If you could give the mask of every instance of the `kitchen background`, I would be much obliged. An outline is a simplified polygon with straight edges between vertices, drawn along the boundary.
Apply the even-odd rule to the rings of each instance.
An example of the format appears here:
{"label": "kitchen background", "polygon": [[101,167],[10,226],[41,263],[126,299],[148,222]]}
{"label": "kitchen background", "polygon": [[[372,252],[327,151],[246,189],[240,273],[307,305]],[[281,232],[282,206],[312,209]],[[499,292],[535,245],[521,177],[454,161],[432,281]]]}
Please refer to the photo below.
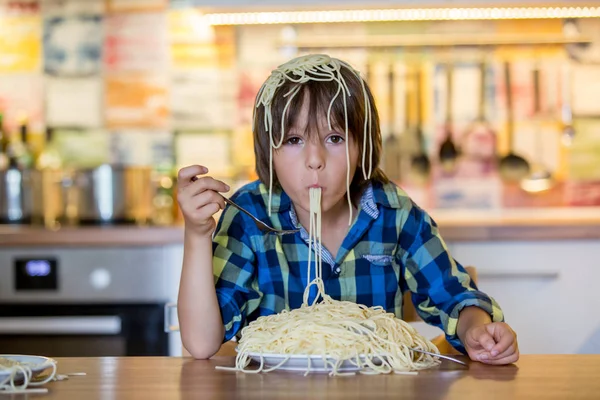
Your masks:
{"label": "kitchen background", "polygon": [[[386,151],[384,169],[426,208],[479,208],[591,206],[600,204],[600,135],[598,131],[599,102],[595,100],[596,82],[600,82],[600,21],[596,18],[572,18],[472,20],[378,22],[240,25],[210,25],[196,2],[47,0],[2,2],[0,54],[0,99],[5,147],[18,147],[26,129],[25,146],[31,154],[24,163],[41,168],[93,168],[105,163],[152,168],[155,186],[164,189],[154,203],[154,207],[176,206],[163,195],[172,193],[172,180],[179,167],[197,162],[208,166],[213,174],[236,186],[255,177],[250,123],[254,96],[272,69],[289,58],[309,52],[323,52],[348,60],[369,79],[379,108]],[[146,222],[172,223],[164,211],[153,214]],[[48,148],[56,156],[48,162]]]}
{"label": "kitchen background", "polygon": [[[384,171],[437,219],[454,256],[466,265],[478,266],[480,286],[499,300],[520,336],[523,352],[600,352],[600,327],[594,318],[600,297],[582,298],[593,292],[600,249],[594,223],[600,216],[600,1],[390,1],[342,1],[78,0],[0,1],[0,223],[0,310],[0,352],[19,343],[26,352],[50,324],[45,318],[63,316],[59,327],[74,327],[61,343],[69,349],[78,330],[95,337],[103,350],[93,354],[161,354],[166,343],[147,333],[162,331],[162,306],[176,299],[182,252],[181,216],[175,199],[177,169],[198,162],[235,188],[256,178],[250,121],[256,93],[273,68],[297,55],[320,52],[347,60],[366,77],[376,97],[384,141]],[[142,335],[147,342],[143,352],[131,344]],[[18,318],[36,316],[33,326]],[[101,230],[83,229],[81,225],[104,226]],[[22,332],[29,332],[31,341],[24,342]],[[145,323],[135,320],[137,315],[146,315]]]}

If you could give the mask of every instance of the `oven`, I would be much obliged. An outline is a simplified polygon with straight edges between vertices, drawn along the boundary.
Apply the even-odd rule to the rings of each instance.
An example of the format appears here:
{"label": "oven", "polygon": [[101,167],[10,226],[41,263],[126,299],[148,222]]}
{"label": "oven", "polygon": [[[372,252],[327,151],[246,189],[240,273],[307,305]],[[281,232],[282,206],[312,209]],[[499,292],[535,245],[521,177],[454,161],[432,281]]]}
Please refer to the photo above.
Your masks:
{"label": "oven", "polygon": [[176,297],[180,266],[180,254],[164,247],[104,248],[23,248],[14,249],[0,248],[0,354],[34,354],[52,357],[109,356],[161,356],[172,355],[170,337],[164,330],[164,306]]}

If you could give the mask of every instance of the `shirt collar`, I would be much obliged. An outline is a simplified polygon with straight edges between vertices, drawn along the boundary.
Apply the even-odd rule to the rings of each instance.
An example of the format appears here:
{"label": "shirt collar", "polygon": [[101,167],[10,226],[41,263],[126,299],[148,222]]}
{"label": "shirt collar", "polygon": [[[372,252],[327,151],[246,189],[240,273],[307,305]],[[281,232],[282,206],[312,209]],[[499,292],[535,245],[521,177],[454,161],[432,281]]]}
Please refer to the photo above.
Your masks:
{"label": "shirt collar", "polygon": [[[377,219],[379,215],[378,202],[377,190],[374,190],[373,185],[369,182],[363,193],[361,197],[359,211],[362,210],[372,219]],[[294,208],[290,200],[290,204],[288,204],[289,211],[289,215],[292,223],[296,229],[302,228],[298,220],[298,218]],[[305,229],[301,229],[301,235],[304,239],[308,239],[308,234]],[[386,199],[385,195],[382,199]],[[386,200],[386,204],[390,203]]]}
{"label": "shirt collar", "polygon": [[[369,182],[366,187],[361,197],[359,212],[362,208],[370,218],[376,219],[379,215],[379,210],[378,205],[390,208],[401,208],[402,200],[407,198],[406,194],[394,184],[390,183],[384,185],[378,182]],[[290,198],[286,193],[279,188],[273,188],[271,207],[272,213],[282,213],[289,210],[290,219],[295,227],[299,227],[298,218]],[[260,182],[259,189],[265,203],[268,204],[269,198],[268,187]]]}

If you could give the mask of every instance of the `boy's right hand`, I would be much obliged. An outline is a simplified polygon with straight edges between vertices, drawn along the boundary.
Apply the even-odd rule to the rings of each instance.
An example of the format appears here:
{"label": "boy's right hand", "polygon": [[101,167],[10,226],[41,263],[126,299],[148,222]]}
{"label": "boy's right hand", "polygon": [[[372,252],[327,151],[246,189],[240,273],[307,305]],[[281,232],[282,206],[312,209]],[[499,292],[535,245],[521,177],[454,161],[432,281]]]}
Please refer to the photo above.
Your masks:
{"label": "boy's right hand", "polygon": [[206,167],[198,165],[192,165],[181,169],[178,173],[178,192],[177,199],[185,221],[186,229],[195,234],[202,236],[211,236],[216,226],[216,221],[212,216],[220,210],[225,208],[225,202],[222,196],[217,192],[226,192],[230,190],[229,186],[222,182],[208,176],[202,177],[198,177],[198,175],[204,175],[209,172]]}

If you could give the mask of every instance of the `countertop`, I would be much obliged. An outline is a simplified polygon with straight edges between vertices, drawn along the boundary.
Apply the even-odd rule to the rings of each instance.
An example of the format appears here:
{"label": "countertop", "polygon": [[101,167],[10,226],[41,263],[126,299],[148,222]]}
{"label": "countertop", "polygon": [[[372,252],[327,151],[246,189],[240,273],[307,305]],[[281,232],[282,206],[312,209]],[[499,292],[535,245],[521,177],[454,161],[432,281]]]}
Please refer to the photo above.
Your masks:
{"label": "countertop", "polygon": [[57,358],[59,373],[85,372],[87,376],[72,376],[68,380],[53,382],[46,385],[50,392],[45,395],[14,395],[11,399],[39,398],[68,400],[73,399],[257,399],[388,399],[444,399],[477,400],[494,398],[501,399],[597,399],[600,392],[600,380],[596,378],[600,367],[600,355],[523,355],[515,365],[495,366],[472,363],[467,368],[444,361],[440,366],[414,375],[382,375],[378,376],[358,375],[350,377],[329,377],[323,374],[313,374],[306,376],[299,372],[277,371],[266,374],[248,374],[217,370],[215,366],[234,366],[234,357],[216,357],[210,360],[194,360],[190,358],[162,357],[98,358]]}
{"label": "countertop", "polygon": [[[600,208],[558,208],[541,210],[521,209],[494,211],[448,210],[433,210],[429,212],[437,223],[446,242],[483,241],[518,241],[600,239]],[[56,230],[49,230],[39,226],[17,225],[0,225],[0,246],[90,246],[94,247],[113,246],[149,246],[175,244],[182,244],[184,236],[183,227],[179,225],[169,226],[106,226],[66,227]]]}

